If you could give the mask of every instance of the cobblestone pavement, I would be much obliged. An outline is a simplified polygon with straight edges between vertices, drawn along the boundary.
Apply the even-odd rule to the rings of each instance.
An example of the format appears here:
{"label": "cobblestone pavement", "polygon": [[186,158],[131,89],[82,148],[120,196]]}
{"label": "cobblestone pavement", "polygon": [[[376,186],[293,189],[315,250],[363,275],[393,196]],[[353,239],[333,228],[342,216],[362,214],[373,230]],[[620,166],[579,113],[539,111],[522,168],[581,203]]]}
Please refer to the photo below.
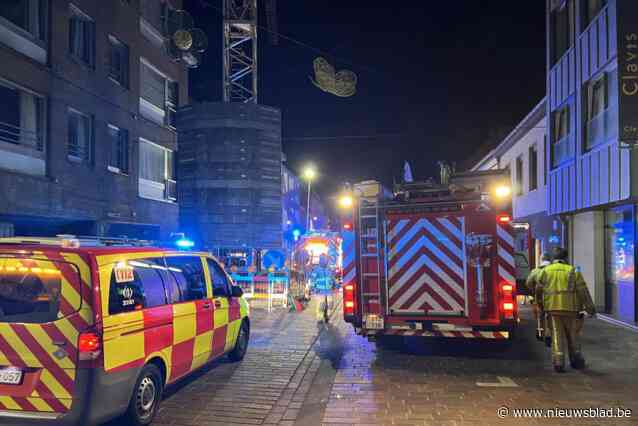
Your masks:
{"label": "cobblestone pavement", "polygon": [[[334,339],[321,338],[320,343],[331,341],[332,347],[316,348],[321,357],[335,350],[341,354],[335,368],[329,368],[334,359],[324,360],[319,370],[323,380],[315,383],[309,398],[303,406],[304,416],[296,424],[306,426],[323,424],[434,425],[488,425],[501,424],[560,425],[593,424],[597,425],[638,424],[638,334],[595,320],[587,320],[583,348],[590,367],[582,372],[571,370],[561,375],[554,373],[551,367],[549,350],[535,340],[532,320],[523,320],[521,337],[512,345],[491,342],[409,339],[386,346],[370,343],[353,333],[351,327],[339,324],[325,333],[335,333]],[[629,419],[578,419],[516,418],[514,410],[522,408],[590,408],[630,408],[635,415]],[[478,386],[477,382],[495,384],[494,388]],[[325,385],[327,376],[331,374],[332,384]],[[500,408],[505,415],[501,419],[496,412]],[[503,387],[513,382],[517,387]],[[523,316],[530,318],[529,310]]]}
{"label": "cobblestone pavement", "polygon": [[[403,344],[377,345],[355,335],[351,326],[343,322],[338,311],[330,325],[317,325],[311,306],[301,313],[288,313],[280,309],[269,313],[255,308],[252,313],[253,326],[249,351],[243,362],[234,364],[223,359],[168,390],[155,425],[255,425],[312,426],[325,424],[426,425],[452,426],[509,424],[530,425],[593,425],[638,424],[638,334],[595,320],[587,320],[583,346],[590,368],[582,372],[572,371],[562,375],[553,374],[549,359],[549,351],[534,339],[532,322],[524,319],[521,338],[511,346],[490,342],[409,339]],[[633,409],[634,417],[628,420],[612,419],[568,419],[514,418],[514,408],[584,408],[619,407]],[[480,387],[477,382],[500,384],[499,377],[507,384],[514,382],[517,387]],[[507,407],[510,411],[503,420],[496,415],[499,407]]]}

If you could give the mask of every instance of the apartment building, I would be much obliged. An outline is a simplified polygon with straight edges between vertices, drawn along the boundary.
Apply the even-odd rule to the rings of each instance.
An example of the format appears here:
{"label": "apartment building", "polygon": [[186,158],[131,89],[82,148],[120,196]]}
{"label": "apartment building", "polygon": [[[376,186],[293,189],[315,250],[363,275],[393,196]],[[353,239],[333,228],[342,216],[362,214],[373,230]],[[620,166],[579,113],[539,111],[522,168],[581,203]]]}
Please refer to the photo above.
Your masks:
{"label": "apartment building", "polygon": [[568,232],[568,244],[573,264],[580,266],[600,311],[607,313],[610,319],[635,325],[638,320],[638,297],[635,280],[636,201],[638,194],[638,151],[630,148],[638,139],[638,0],[547,0],[547,84],[548,136],[549,146],[546,158],[549,165],[547,206],[548,214],[564,217]]}
{"label": "apartment building", "polygon": [[[179,106],[188,103],[187,71],[183,64],[173,62],[164,52],[166,20],[172,11],[168,3],[158,0],[3,0],[0,4],[0,171],[0,235],[53,235],[61,233],[156,238],[164,237],[178,229],[178,207],[176,193],[175,153],[178,147],[174,113]],[[171,1],[172,7],[181,7],[181,1]]]}

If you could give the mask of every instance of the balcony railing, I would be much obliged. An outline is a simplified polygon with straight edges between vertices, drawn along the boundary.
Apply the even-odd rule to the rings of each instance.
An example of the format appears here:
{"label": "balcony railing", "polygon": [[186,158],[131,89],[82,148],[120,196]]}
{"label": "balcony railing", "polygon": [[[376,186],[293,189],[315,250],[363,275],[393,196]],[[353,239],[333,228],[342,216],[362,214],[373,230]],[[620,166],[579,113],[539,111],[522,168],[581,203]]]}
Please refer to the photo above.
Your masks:
{"label": "balcony railing", "polygon": [[569,134],[553,144],[552,161],[552,165],[555,167],[559,165],[565,161],[573,157],[573,146],[571,137]]}
{"label": "balcony railing", "polygon": [[598,145],[617,138],[618,134],[618,111],[617,107],[611,107],[599,114],[586,124],[585,133],[585,148],[588,150]]}
{"label": "balcony railing", "polygon": [[28,148],[34,149],[38,151],[43,151],[43,140],[38,131],[26,130],[6,122],[0,121],[0,141],[22,146]]}

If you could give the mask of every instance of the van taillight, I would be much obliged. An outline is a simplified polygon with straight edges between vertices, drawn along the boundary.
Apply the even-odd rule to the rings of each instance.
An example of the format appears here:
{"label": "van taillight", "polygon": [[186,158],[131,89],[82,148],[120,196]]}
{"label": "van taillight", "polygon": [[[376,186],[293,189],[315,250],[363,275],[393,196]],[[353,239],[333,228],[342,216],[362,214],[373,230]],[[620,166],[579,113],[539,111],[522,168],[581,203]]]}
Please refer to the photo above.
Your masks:
{"label": "van taillight", "polygon": [[80,334],[78,340],[78,345],[79,361],[89,361],[97,359],[101,352],[102,347],[101,336],[94,332],[86,332]]}

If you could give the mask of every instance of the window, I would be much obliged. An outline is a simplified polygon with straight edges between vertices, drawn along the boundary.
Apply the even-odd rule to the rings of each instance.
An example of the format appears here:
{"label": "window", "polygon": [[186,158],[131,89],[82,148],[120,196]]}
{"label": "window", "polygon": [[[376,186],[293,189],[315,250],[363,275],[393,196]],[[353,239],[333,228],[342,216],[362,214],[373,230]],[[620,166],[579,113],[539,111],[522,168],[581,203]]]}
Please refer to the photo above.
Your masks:
{"label": "window", "polygon": [[21,323],[44,323],[58,320],[79,310],[80,298],[72,297],[65,297],[67,303],[61,304],[61,295],[65,288],[62,284],[62,270],[64,270],[64,279],[74,286],[80,283],[79,271],[71,264],[59,261],[53,262],[38,259],[2,257],[0,261],[0,322]]}
{"label": "window", "polygon": [[69,158],[78,161],[90,163],[92,161],[93,121],[93,117],[82,113],[73,109],[68,109],[68,154]]}
{"label": "window", "polygon": [[589,149],[610,139],[614,139],[617,135],[618,124],[617,123],[617,91],[615,87],[617,84],[617,71],[608,74],[604,74],[588,83],[584,90],[585,97],[584,102],[584,107],[586,111],[586,122],[584,134],[585,140],[585,149]]}
{"label": "window", "polygon": [[163,35],[165,32],[165,24],[169,8],[167,2],[159,0],[141,0],[140,8],[142,17],[158,31]]}
{"label": "window", "polygon": [[515,161],[515,195],[522,195],[523,191],[523,161],[522,157],[518,157]]}
{"label": "window", "polygon": [[111,276],[109,298],[109,314],[115,314],[160,306],[167,304],[167,297],[164,283],[166,268],[161,258],[157,259],[146,259],[132,260],[125,263],[115,265]]}
{"label": "window", "polygon": [[159,145],[140,139],[139,166],[139,176],[140,196],[156,199],[172,201],[176,201],[175,158],[174,152]]}
{"label": "window", "polygon": [[543,135],[543,147],[542,164],[543,182],[543,186],[546,186],[547,182],[547,178],[548,170],[547,166],[546,157],[548,152],[547,135]]}
{"label": "window", "polygon": [[537,149],[535,145],[529,147],[529,191],[537,190],[538,186],[538,156]]}
{"label": "window", "polygon": [[166,77],[151,65],[142,60],[140,63],[140,88],[141,92],[140,103],[140,113],[146,118],[159,124],[166,125],[175,129],[175,112],[179,103],[179,86],[177,82],[171,80]]}
{"label": "window", "polygon": [[582,0],[583,8],[582,7],[583,25],[583,29],[587,27],[596,17],[607,4],[607,0]]}
{"label": "window", "polygon": [[124,87],[129,88],[129,49],[127,45],[123,43],[113,36],[109,35],[108,37],[109,43],[109,77]]}
{"label": "window", "polygon": [[211,259],[207,259],[209,269],[213,286],[213,297],[228,297],[231,295],[228,280],[224,272],[217,262]]}
{"label": "window", "polygon": [[552,148],[552,164],[554,167],[566,160],[570,159],[573,155],[572,142],[572,138],[570,138],[570,106],[566,105],[552,113],[552,138],[551,142]]}
{"label": "window", "polygon": [[108,169],[113,172],[127,174],[129,170],[129,146],[128,131],[109,124],[108,127],[108,132],[110,148],[110,155]]}
{"label": "window", "polygon": [[74,6],[72,4],[70,9],[71,15],[69,23],[69,48],[72,55],[92,68],[95,66],[95,22],[89,17]]}
{"label": "window", "polygon": [[0,16],[8,21],[12,24],[31,34],[35,39],[44,40],[46,33],[46,4],[45,0],[2,0],[0,3]]}
{"label": "window", "polygon": [[574,4],[573,0],[564,0],[552,11],[551,16],[552,63],[555,64],[567,51],[574,44]]}
{"label": "window", "polygon": [[43,99],[40,97],[20,89],[7,83],[0,82],[0,115],[0,142],[6,142],[14,145],[18,145],[40,151],[44,151],[43,134]]}
{"label": "window", "polygon": [[200,257],[190,256],[171,256],[166,258],[166,262],[169,271],[176,281],[180,292],[182,301],[189,301],[207,298],[207,293],[203,267]]}

